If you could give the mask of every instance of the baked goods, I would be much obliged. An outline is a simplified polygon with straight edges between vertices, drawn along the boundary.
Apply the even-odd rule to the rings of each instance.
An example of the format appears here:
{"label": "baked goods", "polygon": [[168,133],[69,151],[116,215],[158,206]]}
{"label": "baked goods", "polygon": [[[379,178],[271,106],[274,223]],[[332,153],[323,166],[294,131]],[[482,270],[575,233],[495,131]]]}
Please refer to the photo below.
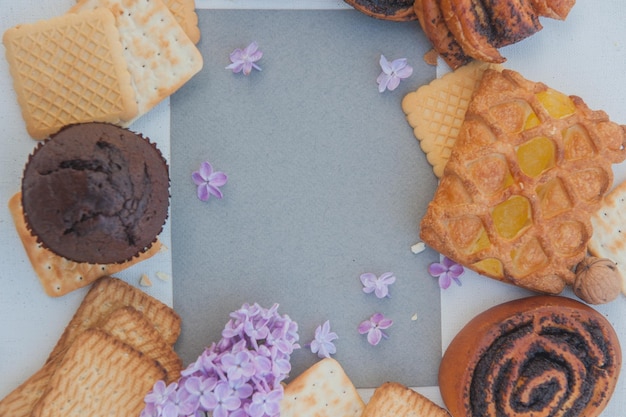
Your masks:
{"label": "baked goods", "polygon": [[501,63],[506,61],[497,48],[518,42],[532,35],[542,29],[539,18],[541,16],[564,20],[576,1],[574,0],[488,0],[484,1],[474,0],[416,0],[414,5],[415,12],[422,28],[434,47],[453,70],[467,63],[471,58],[492,63]]}
{"label": "baked goods", "polygon": [[623,229],[626,224],[626,181],[619,184],[610,192],[604,198],[599,209],[591,215],[591,223],[593,227],[593,233],[588,245],[589,252],[596,257],[607,258],[612,260],[616,263],[622,278],[621,292],[626,294],[626,231]]}
{"label": "baked goods", "polygon": [[401,384],[394,382],[387,382],[376,388],[372,397],[365,407],[362,417],[450,417],[448,412],[417,392]]}
{"label": "baked goods", "polygon": [[543,84],[529,81],[516,72],[487,70],[467,110],[465,119],[440,183],[421,223],[420,237],[425,243],[449,258],[484,275],[536,291],[555,294],[574,281],[573,267],[584,258],[588,241],[592,232],[589,217],[599,206],[603,195],[610,189],[613,178],[611,164],[623,161],[626,157],[626,128],[611,122],[603,111],[591,111],[580,98],[559,93]]}
{"label": "baked goods", "polygon": [[67,127],[39,145],[30,157],[25,169],[22,184],[22,202],[26,223],[31,231],[44,246],[59,255],[73,261],[97,264],[107,264],[127,261],[148,248],[155,240],[167,218],[169,203],[169,184],[168,167],[159,150],[148,140],[128,130],[107,123],[86,123]]}
{"label": "baked goods", "polygon": [[[175,18],[162,0],[82,0],[68,11],[72,13],[100,8],[106,8],[114,12],[115,21],[123,48],[124,57],[131,76],[131,84],[135,92],[138,110],[136,118],[146,113],[164,99],[175,92],[203,67],[202,56],[192,40],[188,37]],[[123,126],[128,126],[133,120],[127,120]]]}
{"label": "baked goods", "polygon": [[348,4],[349,4],[357,10],[375,18],[386,20],[399,21],[408,21],[416,19],[416,18],[413,8],[413,0],[343,0]]}
{"label": "baked goods", "polygon": [[579,416],[594,417],[600,414],[610,399],[616,384],[621,367],[621,348],[615,332],[604,316],[583,303],[567,298],[555,296],[535,296],[504,303],[485,311],[474,318],[457,334],[445,352],[439,371],[439,384],[443,400],[450,413],[455,417],[526,416],[544,417]]}
{"label": "baked goods", "polygon": [[26,225],[21,204],[21,191],[11,197],[8,204],[17,233],[33,268],[46,294],[53,297],[58,297],[90,284],[99,278],[119,272],[137,263],[147,259],[162,251],[164,247],[158,238],[146,251],[124,263],[104,264],[77,263],[57,255],[37,242],[37,238],[31,234]]}
{"label": "baked goods", "polygon": [[434,174],[439,178],[443,175],[444,168],[448,160],[464,119],[467,108],[474,92],[479,84],[486,69],[500,69],[499,65],[474,61],[420,87],[415,91],[407,94],[402,101],[402,108],[409,124],[413,129],[414,134],[420,142],[420,147],[426,154],[428,162],[432,165]]}
{"label": "baked goods", "polygon": [[195,0],[164,0],[165,5],[166,5],[179,24],[193,43],[197,44],[200,39],[200,31],[198,25],[198,17],[195,8]]}
{"label": "baked goods", "polygon": [[137,117],[137,106],[135,98],[113,14],[109,10],[101,9],[73,15],[65,15],[30,24],[19,25],[9,29],[2,35],[14,87],[28,133],[35,139],[43,139],[68,124],[95,121],[117,123]]}
{"label": "baked goods", "polygon": [[[96,396],[102,395],[103,385],[110,390],[106,395],[118,395],[114,392],[129,389],[127,384],[143,378],[144,374],[133,374],[132,369],[125,370],[106,364],[116,355],[143,357],[138,364],[133,358],[128,365],[146,367],[147,372],[158,372],[148,388],[160,378],[169,381],[178,379],[182,364],[172,347],[180,332],[180,317],[169,307],[117,278],[105,277],[95,283],[85,297],[43,367],[0,401],[0,416],[29,417],[36,406],[42,414],[51,411],[42,409],[54,408],[57,403],[56,396],[70,395],[72,401],[92,402],[92,397],[82,395],[84,391]],[[100,377],[109,371],[111,376],[119,373],[123,378],[106,382],[102,379],[87,391],[81,381],[73,381],[73,372],[62,368],[69,361],[75,366],[90,368],[94,363],[100,363],[99,368],[103,368]],[[95,347],[83,339],[84,335],[95,331],[100,334]],[[105,342],[113,344],[108,358],[103,352],[106,348],[100,345]],[[38,404],[44,396],[48,396],[45,407]],[[148,389],[138,398],[141,405],[143,396]],[[128,404],[137,404],[134,397]],[[100,404],[103,410],[108,410]]]}
{"label": "baked goods", "polygon": [[280,407],[280,417],[360,417],[365,406],[355,387],[339,363],[335,359],[326,358],[319,361],[306,370],[287,385],[284,390],[284,394]]}

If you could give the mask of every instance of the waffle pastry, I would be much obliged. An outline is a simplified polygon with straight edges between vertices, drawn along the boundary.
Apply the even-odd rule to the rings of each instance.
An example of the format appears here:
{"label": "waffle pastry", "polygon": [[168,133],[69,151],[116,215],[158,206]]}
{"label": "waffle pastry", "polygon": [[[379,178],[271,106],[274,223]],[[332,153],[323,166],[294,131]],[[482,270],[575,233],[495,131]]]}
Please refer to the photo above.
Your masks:
{"label": "waffle pastry", "polygon": [[512,70],[487,70],[467,110],[464,122],[437,190],[421,222],[420,236],[425,243],[449,258],[484,275],[539,292],[556,294],[575,279],[571,269],[584,257],[592,231],[590,216],[598,208],[604,194],[610,189],[613,179],[611,164],[623,161],[626,157],[626,127],[611,122],[603,111],[591,111],[579,97],[563,95],[541,83],[531,82]]}

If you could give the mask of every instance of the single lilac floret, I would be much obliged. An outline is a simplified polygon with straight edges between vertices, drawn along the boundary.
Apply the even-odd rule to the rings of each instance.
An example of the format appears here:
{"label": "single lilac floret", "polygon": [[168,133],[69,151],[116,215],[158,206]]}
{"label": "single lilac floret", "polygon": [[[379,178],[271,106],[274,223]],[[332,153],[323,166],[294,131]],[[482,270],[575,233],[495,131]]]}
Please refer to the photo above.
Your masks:
{"label": "single lilac floret", "polygon": [[383,54],[381,55],[379,63],[381,67],[382,71],[377,79],[378,87],[380,94],[386,90],[392,91],[396,89],[400,83],[401,80],[409,77],[413,74],[413,69],[407,62],[407,58],[402,58],[394,60],[390,63]]}
{"label": "single lilac floret", "polygon": [[210,197],[210,195],[214,195],[216,198],[220,199],[224,196],[219,188],[227,183],[227,175],[220,171],[214,171],[212,165],[208,162],[204,161],[200,166],[199,170],[192,173],[192,179],[197,186],[197,196],[202,201],[207,201]]}
{"label": "single lilac floret", "polygon": [[438,277],[438,280],[440,288],[445,289],[449,288],[453,280],[457,285],[461,286],[462,284],[459,278],[464,272],[463,266],[444,256],[441,263],[437,262],[430,264],[428,268],[429,273],[434,277]]}
{"label": "single lilac floret", "polygon": [[388,287],[396,281],[396,277],[394,276],[392,272],[387,272],[378,277],[372,273],[365,273],[360,276],[360,280],[364,287],[362,291],[368,294],[373,292],[377,298],[381,298],[390,297],[389,291]]}
{"label": "single lilac floret", "polygon": [[367,342],[374,346],[378,344],[383,338],[388,338],[388,336],[383,330],[387,329],[392,326],[393,322],[391,319],[385,318],[382,313],[376,313],[368,319],[360,323],[358,327],[358,332],[361,334],[367,334]]}
{"label": "single lilac floret", "polygon": [[231,64],[226,67],[226,69],[230,69],[234,73],[243,72],[244,75],[249,75],[253,68],[261,72],[261,68],[255,63],[262,58],[263,52],[259,50],[256,42],[252,42],[246,47],[243,50],[239,48],[235,49],[230,55]]}
{"label": "single lilac floret", "polygon": [[336,353],[336,347],[332,341],[338,339],[338,335],[334,332],[330,332],[330,324],[328,320],[316,328],[314,340],[309,345],[312,353],[317,354],[319,358],[329,358],[331,355]]}

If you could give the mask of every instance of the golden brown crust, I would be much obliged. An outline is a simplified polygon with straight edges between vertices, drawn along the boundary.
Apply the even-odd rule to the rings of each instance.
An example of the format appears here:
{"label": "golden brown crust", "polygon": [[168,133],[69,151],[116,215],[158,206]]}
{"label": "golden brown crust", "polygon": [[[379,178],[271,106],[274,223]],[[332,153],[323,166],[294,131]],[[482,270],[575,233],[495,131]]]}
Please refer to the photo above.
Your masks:
{"label": "golden brown crust", "polygon": [[[573,267],[584,258],[591,233],[590,215],[597,209],[603,196],[610,188],[613,178],[611,164],[626,159],[626,129],[610,121],[604,112],[590,110],[580,98],[561,94],[543,84],[525,80],[520,74],[507,70],[500,72],[487,69],[467,111],[464,122],[443,174],[442,180],[422,221],[420,236],[425,243],[446,256],[482,274],[539,292],[556,294],[574,280]],[[582,142],[589,143],[588,152],[571,151]]]}
{"label": "golden brown crust", "polygon": [[567,16],[574,5],[576,0],[530,0],[534,8],[539,15],[551,18],[560,20],[564,20]]}
{"label": "golden brown crust", "polygon": [[495,38],[494,45],[498,48],[518,42],[532,35],[542,29],[538,15],[535,11],[530,0],[483,0],[495,33]]}
{"label": "golden brown crust", "polygon": [[485,311],[474,318],[457,334],[445,352],[439,371],[439,384],[443,400],[451,414],[456,417],[483,417],[502,416],[511,417],[529,413],[531,405],[534,417],[555,416],[562,417],[566,410],[575,411],[572,415],[595,417],[601,413],[613,393],[621,367],[621,349],[616,333],[605,318],[587,305],[565,297],[534,296],[502,304]]}

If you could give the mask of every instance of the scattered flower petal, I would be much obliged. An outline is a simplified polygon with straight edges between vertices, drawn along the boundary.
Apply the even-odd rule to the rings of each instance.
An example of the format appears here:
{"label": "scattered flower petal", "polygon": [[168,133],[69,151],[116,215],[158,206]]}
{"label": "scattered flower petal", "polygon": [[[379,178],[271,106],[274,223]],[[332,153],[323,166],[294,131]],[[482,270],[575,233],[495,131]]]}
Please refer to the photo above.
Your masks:
{"label": "scattered flower petal", "polygon": [[367,334],[367,342],[374,346],[378,344],[383,338],[388,338],[388,336],[385,332],[381,331],[387,329],[394,323],[391,319],[385,318],[382,313],[376,313],[368,319],[360,323],[358,327],[359,334]]}
{"label": "scattered flower petal", "polygon": [[226,69],[230,69],[234,73],[243,72],[244,75],[249,75],[253,68],[261,72],[261,68],[255,63],[263,57],[263,52],[259,50],[256,42],[253,42],[243,49],[236,48],[230,55],[231,64],[226,67]]}
{"label": "scattered flower petal", "polygon": [[397,88],[401,80],[409,77],[413,74],[413,69],[407,62],[407,58],[402,58],[394,60],[390,63],[383,54],[381,55],[379,63],[381,67],[382,71],[377,79],[378,87],[380,94],[386,90],[392,91]]}
{"label": "scattered flower petal", "polygon": [[223,197],[220,187],[227,183],[227,175],[220,171],[213,171],[213,167],[210,163],[205,161],[201,165],[198,171],[193,172],[192,179],[197,186],[197,196],[202,201],[206,201],[213,195],[220,200]]}
{"label": "scattered flower petal", "polygon": [[362,291],[368,294],[373,292],[377,298],[382,298],[389,297],[389,290],[388,286],[394,283],[396,279],[392,272],[387,272],[378,277],[372,273],[365,273],[360,276],[360,280],[364,287]]}
{"label": "scattered flower petal", "polygon": [[333,345],[333,340],[339,339],[336,333],[330,331],[330,324],[328,320],[321,325],[316,328],[315,332],[315,336],[314,340],[310,344],[310,348],[313,354],[317,354],[319,358],[329,358],[331,355],[336,353],[336,348],[334,344]]}
{"label": "scattered flower petal", "polygon": [[453,280],[457,285],[461,286],[462,284],[459,278],[464,272],[463,266],[444,256],[441,263],[437,262],[430,264],[428,268],[429,273],[434,277],[438,277],[440,288],[445,289],[449,288]]}

